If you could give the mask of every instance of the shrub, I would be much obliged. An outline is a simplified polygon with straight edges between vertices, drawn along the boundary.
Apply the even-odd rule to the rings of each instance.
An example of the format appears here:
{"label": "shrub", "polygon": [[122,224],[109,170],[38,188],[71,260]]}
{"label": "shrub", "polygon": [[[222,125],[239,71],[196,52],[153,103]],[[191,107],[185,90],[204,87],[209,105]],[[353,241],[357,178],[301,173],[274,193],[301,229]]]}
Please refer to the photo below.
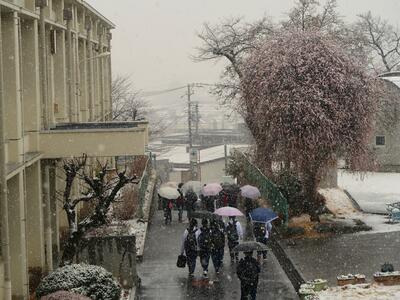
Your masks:
{"label": "shrub", "polygon": [[89,300],[91,299],[85,296],[69,292],[63,291],[58,291],[60,292],[53,293],[46,296],[41,297],[41,299],[39,300]]}
{"label": "shrub", "polygon": [[43,279],[36,291],[36,295],[40,300],[40,297],[48,295],[58,291],[67,291],[85,296],[95,300],[118,300],[121,292],[121,288],[119,284],[115,282],[111,274],[102,267],[82,264],[75,264],[71,265],[68,265],[58,269],[51,273]]}

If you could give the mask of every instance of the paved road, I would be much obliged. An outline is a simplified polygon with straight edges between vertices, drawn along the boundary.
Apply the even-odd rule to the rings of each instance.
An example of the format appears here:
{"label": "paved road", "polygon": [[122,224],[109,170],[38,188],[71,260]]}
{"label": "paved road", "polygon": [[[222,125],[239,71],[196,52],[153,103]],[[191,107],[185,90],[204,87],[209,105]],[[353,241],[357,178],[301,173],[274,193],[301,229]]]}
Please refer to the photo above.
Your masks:
{"label": "paved road", "polygon": [[400,269],[400,258],[399,254],[400,236],[400,232],[391,232],[389,233],[363,234],[348,234],[332,238],[320,239],[296,240],[296,246],[288,246],[284,240],[281,243],[286,252],[306,280],[321,278],[327,279],[330,285],[336,285],[336,276],[343,274],[365,274],[370,281],[374,272],[379,271],[382,264],[386,262],[392,263],[397,271]]}
{"label": "paved road", "polygon": [[[192,281],[187,278],[188,273],[186,269],[178,269],[176,266],[176,260],[179,252],[181,236],[188,224],[180,224],[176,222],[177,216],[173,215],[173,224],[167,227],[163,225],[162,212],[158,211],[154,217],[148,234],[145,248],[145,252],[142,263],[138,265],[138,271],[142,281],[142,286],[138,292],[138,299],[147,300],[161,299],[165,300],[194,299],[205,299],[209,300],[214,299],[240,299],[240,284],[235,273],[235,265],[230,264],[229,254],[225,252],[225,259],[223,271],[217,278],[211,263],[209,273],[210,280],[208,284],[201,279],[201,268],[198,260],[195,275],[195,279]],[[298,299],[298,298],[291,284],[274,256],[269,252],[267,261],[262,265],[262,273],[260,278],[258,299]]]}

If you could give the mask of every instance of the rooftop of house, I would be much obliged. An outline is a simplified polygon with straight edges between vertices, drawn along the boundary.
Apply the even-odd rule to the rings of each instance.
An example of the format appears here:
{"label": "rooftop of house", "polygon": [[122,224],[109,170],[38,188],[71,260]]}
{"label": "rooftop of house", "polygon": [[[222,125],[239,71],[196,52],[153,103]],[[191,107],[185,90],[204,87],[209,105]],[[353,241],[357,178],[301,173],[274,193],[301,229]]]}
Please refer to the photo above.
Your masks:
{"label": "rooftop of house", "polygon": [[400,72],[396,71],[394,72],[390,72],[384,73],[378,76],[381,78],[387,81],[394,83],[396,86],[400,88]]}
{"label": "rooftop of house", "polygon": [[[166,149],[159,153],[158,152],[157,159],[162,160],[168,159],[172,164],[190,164],[189,158],[189,154],[187,151],[187,145],[174,145],[164,148]],[[199,157],[200,163],[210,162],[219,159],[224,159],[225,155],[224,145],[216,146],[200,150],[199,153]],[[248,145],[227,145],[228,157],[233,149],[240,149],[244,150],[248,148]]]}

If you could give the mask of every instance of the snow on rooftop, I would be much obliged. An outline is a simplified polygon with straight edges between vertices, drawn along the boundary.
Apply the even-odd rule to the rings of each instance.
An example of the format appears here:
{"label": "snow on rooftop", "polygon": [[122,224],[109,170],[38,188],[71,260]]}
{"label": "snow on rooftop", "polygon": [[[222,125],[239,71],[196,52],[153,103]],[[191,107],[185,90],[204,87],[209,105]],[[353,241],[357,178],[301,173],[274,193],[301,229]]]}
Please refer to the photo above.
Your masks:
{"label": "snow on rooftop", "polygon": [[390,73],[385,73],[379,76],[381,78],[385,80],[389,81],[393,83],[400,88],[400,72],[388,72]]}
{"label": "snow on rooftop", "polygon": [[[169,159],[170,162],[174,164],[189,164],[189,153],[186,152],[187,145],[174,145],[176,146],[169,147],[164,151],[157,156],[157,159],[162,160]],[[200,158],[200,163],[202,163],[224,158],[225,156],[224,145],[217,146],[208,148],[200,150],[199,156]],[[232,150],[236,149],[240,149],[244,150],[248,148],[248,145],[227,145],[228,156]]]}

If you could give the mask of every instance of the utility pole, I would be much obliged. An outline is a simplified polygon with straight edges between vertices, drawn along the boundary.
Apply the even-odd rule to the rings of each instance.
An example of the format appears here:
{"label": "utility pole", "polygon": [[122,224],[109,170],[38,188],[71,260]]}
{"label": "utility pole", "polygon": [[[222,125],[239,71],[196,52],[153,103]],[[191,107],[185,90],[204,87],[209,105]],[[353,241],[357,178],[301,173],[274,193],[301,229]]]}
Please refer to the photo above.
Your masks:
{"label": "utility pole", "polygon": [[188,84],[187,89],[187,93],[188,111],[188,129],[189,145],[189,149],[190,151],[193,145],[192,136],[192,114],[191,105],[192,107],[191,101],[191,97],[192,93],[190,84]]}
{"label": "utility pole", "polygon": [[196,102],[195,107],[195,133],[197,140],[199,136],[199,119],[200,121],[199,114],[199,104],[200,103]]}

